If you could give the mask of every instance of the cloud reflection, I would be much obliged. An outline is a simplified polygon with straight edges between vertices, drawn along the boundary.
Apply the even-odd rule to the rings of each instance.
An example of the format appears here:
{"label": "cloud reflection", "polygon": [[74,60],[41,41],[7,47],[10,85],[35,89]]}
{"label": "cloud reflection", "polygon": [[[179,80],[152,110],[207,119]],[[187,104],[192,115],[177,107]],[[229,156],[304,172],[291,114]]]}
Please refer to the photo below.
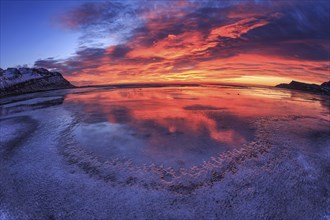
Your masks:
{"label": "cloud reflection", "polygon": [[320,104],[314,101],[298,100],[293,104],[288,101],[292,98],[290,92],[250,89],[224,88],[218,89],[217,87],[169,88],[157,88],[121,89],[110,91],[106,90],[82,94],[69,94],[64,101],[66,109],[74,112],[78,117],[80,122],[76,132],[77,138],[89,151],[93,151],[105,158],[116,156],[120,158],[132,159],[136,163],[143,164],[147,163],[163,164],[167,166],[188,167],[201,163],[212,156],[225,151],[240,147],[254,140],[256,129],[253,123],[257,117],[272,116],[302,115],[301,108],[310,113],[314,112],[320,108]]}

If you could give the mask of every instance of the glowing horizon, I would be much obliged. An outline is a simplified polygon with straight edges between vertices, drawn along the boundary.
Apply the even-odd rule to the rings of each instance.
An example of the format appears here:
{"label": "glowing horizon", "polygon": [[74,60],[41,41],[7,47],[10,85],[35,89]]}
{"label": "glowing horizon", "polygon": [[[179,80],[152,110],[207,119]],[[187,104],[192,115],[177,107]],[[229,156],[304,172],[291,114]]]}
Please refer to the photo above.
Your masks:
{"label": "glowing horizon", "polygon": [[[41,31],[57,30],[58,36],[72,34],[80,36],[75,40],[75,45],[68,44],[65,37],[50,43],[54,50],[54,56],[42,58],[39,51],[48,49],[39,45],[39,41],[35,40],[35,53],[33,66],[46,68],[60,72],[75,85],[85,85],[131,83],[161,83],[204,82],[266,85],[270,86],[295,80],[319,84],[330,79],[329,72],[330,36],[329,25],[330,3],[324,0],[279,2],[274,0],[268,1],[205,1],[199,2],[188,0],[184,1],[148,1],[142,3],[138,1],[112,1],[71,3],[61,11],[48,12],[49,26]],[[12,43],[10,38],[1,31],[1,44]],[[9,63],[5,55],[9,49],[1,49],[1,63]],[[9,15],[4,13],[1,24],[10,25]],[[61,50],[61,56],[55,55],[56,46],[66,48]],[[24,43],[24,39],[16,43],[18,52],[24,53],[19,45]],[[14,3],[3,1],[2,10]],[[19,30],[12,30],[12,34],[19,34]],[[67,4],[58,2],[57,7]],[[18,22],[24,23],[24,18]],[[22,65],[17,58],[16,62]]]}

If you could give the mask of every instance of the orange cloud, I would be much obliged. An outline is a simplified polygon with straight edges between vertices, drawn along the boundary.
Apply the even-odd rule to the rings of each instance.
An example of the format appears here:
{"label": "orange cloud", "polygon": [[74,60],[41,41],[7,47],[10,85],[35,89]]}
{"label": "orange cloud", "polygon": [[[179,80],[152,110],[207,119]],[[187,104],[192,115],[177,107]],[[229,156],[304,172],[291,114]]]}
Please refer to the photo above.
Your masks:
{"label": "orange cloud", "polygon": [[[297,4],[297,8],[283,2],[269,6],[262,4],[257,4],[240,2],[234,3],[229,2],[222,6],[215,6],[209,3],[192,3],[188,1],[178,2],[175,6],[161,2],[151,2],[151,7],[139,9],[137,14],[132,16],[138,19],[137,24],[143,24],[134,28],[121,44],[104,48],[88,48],[78,51],[76,55],[65,60],[55,60],[51,59],[37,61],[35,65],[56,69],[63,72],[68,79],[79,85],[86,84],[127,83],[146,82],[226,82],[272,85],[285,81],[296,80],[318,83],[329,80],[329,67],[330,33],[327,25],[329,14],[312,4],[306,3]],[[95,30],[99,21],[103,21],[101,26],[107,24],[107,18],[113,27],[115,22],[109,18],[119,17],[123,14],[119,6],[111,16],[102,17],[105,7],[99,7],[93,4],[93,7],[82,7],[78,10],[73,10],[71,15],[65,17],[65,24],[71,28],[78,26],[88,30],[91,25]],[[130,13],[135,10],[122,9]]]}

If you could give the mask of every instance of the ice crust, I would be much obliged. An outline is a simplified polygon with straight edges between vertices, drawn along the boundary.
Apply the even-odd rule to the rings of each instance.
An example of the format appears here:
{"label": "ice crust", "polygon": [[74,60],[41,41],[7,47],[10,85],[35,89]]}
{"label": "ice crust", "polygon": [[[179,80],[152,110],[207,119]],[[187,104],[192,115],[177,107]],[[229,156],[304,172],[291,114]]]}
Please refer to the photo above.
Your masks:
{"label": "ice crust", "polygon": [[[305,115],[295,115],[264,117],[258,117],[251,122],[256,130],[255,139],[230,151],[215,155],[199,165],[188,168],[177,170],[153,164],[138,165],[131,161],[121,158],[102,159],[79,144],[76,139],[73,131],[81,125],[80,118],[63,104],[43,108],[16,112],[1,116],[0,125],[1,132],[0,169],[0,219],[156,219],[313,219],[327,219],[329,215],[330,200],[329,195],[330,190],[329,175],[330,147],[329,120],[325,117]],[[27,105],[45,101],[49,99],[36,99],[17,103]],[[22,139],[22,132],[30,134]],[[11,142],[18,139],[24,141],[20,143]],[[12,102],[11,107],[16,106]]]}

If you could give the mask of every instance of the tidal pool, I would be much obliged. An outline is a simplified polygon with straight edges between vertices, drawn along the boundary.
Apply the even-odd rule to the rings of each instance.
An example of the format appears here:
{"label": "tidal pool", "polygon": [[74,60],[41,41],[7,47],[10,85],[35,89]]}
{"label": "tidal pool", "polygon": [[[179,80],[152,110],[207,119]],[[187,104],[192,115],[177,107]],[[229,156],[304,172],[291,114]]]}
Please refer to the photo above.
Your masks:
{"label": "tidal pool", "polygon": [[256,119],[262,117],[292,115],[318,115],[322,117],[328,117],[329,106],[326,100],[312,95],[267,88],[221,86],[214,85],[202,86],[179,86],[123,88],[95,88],[79,89],[41,93],[41,97],[35,98],[33,94],[23,95],[21,100],[1,106],[1,112],[4,117],[17,112],[27,112],[42,108],[60,108],[64,111],[69,111],[74,118],[74,126],[70,131],[75,141],[80,147],[93,154],[103,161],[115,159],[132,161],[135,165],[153,164],[177,169],[182,168],[189,168],[208,160],[213,156],[232,150],[240,148],[254,139],[255,128],[253,124]]}
{"label": "tidal pool", "polygon": [[152,164],[175,168],[188,168],[206,161],[211,157],[234,149],[238,149],[244,144],[251,142],[254,138],[255,128],[253,124],[256,119],[262,117],[292,115],[317,115],[321,117],[328,117],[329,106],[326,100],[316,96],[268,88],[238,87],[210,85],[206,86],[173,86],[142,88],[95,88],[79,89],[41,93],[41,97],[35,98],[33,94],[23,95],[20,101],[2,105],[1,112],[4,117],[19,112],[29,112],[33,115],[33,110],[43,108],[59,108],[63,111],[69,111],[74,118],[74,125],[70,132],[79,146],[89,152],[93,153],[103,161],[115,159],[132,161],[136,165]]}
{"label": "tidal pool", "polygon": [[88,92],[68,94],[63,104],[64,109],[73,113],[76,119],[76,124],[72,130],[76,142],[85,150],[94,154],[101,160],[119,159],[132,161],[135,165],[153,164],[177,169],[182,168],[189,168],[208,160],[213,156],[232,150],[241,148],[243,144],[247,144],[254,140],[255,127],[253,123],[256,119],[261,117],[310,114],[328,117],[328,109],[322,102],[307,94],[300,95],[290,92],[261,88],[212,86],[196,87],[170,87],[150,88],[102,89]]}

